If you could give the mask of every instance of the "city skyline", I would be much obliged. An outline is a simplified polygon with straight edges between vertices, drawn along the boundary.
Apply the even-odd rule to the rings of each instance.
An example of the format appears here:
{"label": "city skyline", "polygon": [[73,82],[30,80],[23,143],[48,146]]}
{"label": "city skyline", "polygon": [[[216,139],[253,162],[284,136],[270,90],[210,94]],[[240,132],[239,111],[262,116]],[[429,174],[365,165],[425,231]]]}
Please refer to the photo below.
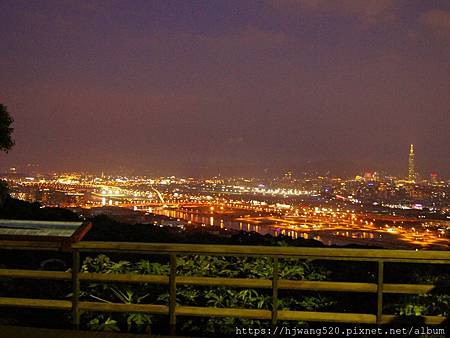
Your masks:
{"label": "city skyline", "polygon": [[0,58],[0,102],[6,105],[14,118],[16,146],[7,154],[0,154],[0,162],[5,166],[38,163],[43,170],[130,171],[143,172],[147,170],[176,175],[263,175],[265,171],[302,170],[306,168],[350,175],[366,170],[383,170],[399,177],[407,177],[407,147],[415,143],[417,171],[424,177],[435,171],[441,177],[449,177],[450,159],[448,153],[450,120],[448,69],[450,24],[450,5],[446,2],[386,1],[368,3],[341,1],[338,5],[324,1],[216,2],[212,4],[195,4],[155,2],[115,3],[43,1],[32,5],[24,2],[4,1],[0,6],[0,37],[6,47]]}
{"label": "city skyline", "polygon": [[[444,175],[443,176],[435,172],[425,173],[420,173],[416,168],[414,144],[410,144],[408,156],[407,171],[406,175],[401,174],[397,176],[384,170],[372,170],[375,168],[365,168],[366,170],[359,170],[355,169],[355,171],[338,174],[339,171],[333,170],[322,167],[314,167],[309,163],[303,167],[295,170],[283,168],[272,169],[266,168],[258,175],[252,176],[258,178],[280,177],[299,178],[303,175],[313,176],[314,175],[319,175],[331,176],[345,178],[351,178],[360,174],[371,177],[376,175],[377,177],[381,176],[396,177],[398,180],[403,178],[411,182],[420,181],[434,181],[440,179],[446,180],[448,177]],[[25,164],[0,167],[3,173],[18,174],[60,174],[65,172],[69,172],[81,174],[102,174],[99,176],[111,175],[126,176],[131,175],[161,177],[168,177],[173,175],[173,173],[161,172],[154,168],[145,170],[130,170],[130,168],[123,167],[107,171],[103,170],[99,171],[81,170],[45,170],[38,164],[29,164]],[[187,177],[193,177],[200,178],[221,176],[226,177],[235,177],[239,176],[244,177],[252,177],[248,175],[223,175],[219,172],[211,175],[180,175]]]}
{"label": "city skyline", "polygon": [[450,229],[449,182],[435,179],[424,181],[386,177],[371,172],[349,179],[310,176],[298,179],[289,171],[281,177],[261,179],[257,178],[231,178],[219,177],[203,179],[175,177],[116,176],[75,173],[56,174],[45,176],[29,176],[9,174],[0,177],[8,183],[12,198],[39,204],[45,208],[63,207],[86,217],[104,214],[117,220],[133,224],[137,222],[148,223],[158,222],[158,215],[169,218],[161,222],[162,227],[176,227],[188,231],[193,227],[208,227],[222,231],[252,231],[277,237],[281,235],[293,238],[315,239],[327,244],[376,244],[386,248],[449,248],[445,233]]}

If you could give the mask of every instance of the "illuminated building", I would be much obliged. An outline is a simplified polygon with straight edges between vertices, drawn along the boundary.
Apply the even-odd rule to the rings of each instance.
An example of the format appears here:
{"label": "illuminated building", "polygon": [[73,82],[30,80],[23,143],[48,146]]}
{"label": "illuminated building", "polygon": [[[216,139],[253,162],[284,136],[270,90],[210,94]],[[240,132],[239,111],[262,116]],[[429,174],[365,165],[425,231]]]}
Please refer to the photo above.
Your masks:
{"label": "illuminated building", "polygon": [[288,172],[284,173],[284,178],[288,180],[291,180],[292,178],[292,171],[286,171]]}
{"label": "illuminated building", "polygon": [[415,166],[415,162],[414,145],[412,144],[411,143],[410,147],[408,163],[408,180],[414,182],[416,178]]}
{"label": "illuminated building", "polygon": [[430,178],[431,178],[431,182],[434,184],[438,183],[438,174],[436,173],[431,173]]}

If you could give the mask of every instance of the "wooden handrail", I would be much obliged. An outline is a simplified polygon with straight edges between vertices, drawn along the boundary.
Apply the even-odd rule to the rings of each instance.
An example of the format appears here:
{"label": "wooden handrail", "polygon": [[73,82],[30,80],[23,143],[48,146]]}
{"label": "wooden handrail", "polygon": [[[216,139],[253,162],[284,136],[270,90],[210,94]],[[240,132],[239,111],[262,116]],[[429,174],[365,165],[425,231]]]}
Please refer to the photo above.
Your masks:
{"label": "wooden handrail", "polygon": [[370,249],[326,248],[296,247],[251,246],[231,245],[188,244],[143,243],[125,242],[93,242],[87,241],[73,244],[71,248],[84,252],[100,251],[105,252],[109,252],[158,253],[197,254],[220,255],[255,256],[273,256],[294,257],[309,259],[344,260],[384,261],[442,263],[446,264],[450,263],[450,252],[446,251],[426,251],[404,250]]}
{"label": "wooden handrail", "polygon": [[[450,263],[450,252],[448,251],[409,250],[338,248],[285,247],[261,246],[221,245],[198,244],[156,243],[114,242],[103,242],[87,241],[70,244],[72,249],[82,252],[90,252],[94,251],[111,252],[117,251],[125,253],[137,253],[141,252],[159,254],[175,253],[180,254],[236,255],[247,256],[270,256],[299,257],[307,259],[346,260],[357,260],[374,261],[383,260],[387,262],[391,261],[408,262],[442,263],[446,264]],[[0,240],[0,249],[43,250],[53,251],[61,249],[61,244],[50,242],[18,241]]]}
{"label": "wooden handrail", "polygon": [[[377,293],[377,283],[318,281],[288,280],[279,279],[278,284],[278,289],[293,290],[318,291],[360,293]],[[176,283],[178,285],[213,286],[219,286],[241,288],[247,288],[272,289],[272,280],[264,279],[208,277],[190,276],[177,276]],[[169,285],[169,277],[162,275],[130,274],[122,274],[118,273],[114,274],[95,273],[79,272],[79,281],[92,282],[125,283],[141,283]],[[11,269],[0,269],[0,277],[6,278],[23,279],[66,280],[71,280],[71,272],[54,271]],[[384,284],[383,293],[422,294],[431,293],[441,287],[431,284]]]}

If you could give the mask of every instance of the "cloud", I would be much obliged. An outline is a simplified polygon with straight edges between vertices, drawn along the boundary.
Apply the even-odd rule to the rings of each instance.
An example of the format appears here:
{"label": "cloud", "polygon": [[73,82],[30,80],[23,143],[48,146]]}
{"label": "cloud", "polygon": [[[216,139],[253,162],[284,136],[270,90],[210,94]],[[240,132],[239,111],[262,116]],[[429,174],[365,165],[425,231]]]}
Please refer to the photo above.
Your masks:
{"label": "cloud", "polygon": [[393,0],[313,0],[269,0],[270,5],[280,11],[287,11],[291,13],[299,12],[303,12],[339,16],[348,16],[357,18],[361,23],[370,25],[376,23],[390,21],[395,18],[393,11],[394,7],[394,3]]}
{"label": "cloud", "polygon": [[238,31],[232,32],[218,36],[200,35],[195,36],[199,41],[219,47],[220,46],[227,48],[250,48],[259,47],[263,48],[276,47],[287,42],[287,37],[282,33],[265,30],[252,26],[248,26]]}
{"label": "cloud", "polygon": [[421,15],[419,19],[419,22],[434,33],[437,37],[445,39],[447,42],[450,35],[450,11],[447,11],[434,9],[426,12]]}
{"label": "cloud", "polygon": [[136,48],[145,45],[155,48],[176,50],[183,49],[183,51],[203,49],[212,51],[233,52],[245,50],[265,50],[279,47],[289,42],[289,38],[283,33],[275,31],[263,29],[253,26],[246,26],[239,29],[234,30],[215,35],[207,33],[173,32],[166,32],[162,34],[155,33],[143,37],[127,38],[126,42]]}
{"label": "cloud", "polygon": [[231,137],[227,139],[227,143],[234,146],[239,145],[244,143],[244,137],[242,136],[238,136],[240,137]]}

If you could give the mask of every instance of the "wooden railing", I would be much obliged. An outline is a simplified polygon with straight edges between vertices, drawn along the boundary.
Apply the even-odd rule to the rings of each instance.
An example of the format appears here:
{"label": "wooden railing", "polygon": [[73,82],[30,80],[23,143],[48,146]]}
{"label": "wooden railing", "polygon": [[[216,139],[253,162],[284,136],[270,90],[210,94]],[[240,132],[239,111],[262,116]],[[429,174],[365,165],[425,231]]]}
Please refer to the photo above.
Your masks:
{"label": "wooden railing", "polygon": [[[0,306],[6,306],[55,309],[72,311],[74,328],[79,328],[81,311],[102,312],[132,312],[168,315],[171,327],[175,328],[177,316],[226,317],[235,317],[271,320],[274,325],[280,320],[373,324],[385,324],[393,321],[396,316],[383,314],[383,294],[424,294],[439,290],[439,285],[397,284],[384,283],[384,263],[406,263],[450,264],[450,251],[426,251],[324,248],[281,247],[224,245],[170,244],[112,242],[81,242],[72,244],[70,248],[62,248],[53,243],[13,241],[0,241],[0,249],[29,250],[70,250],[73,256],[72,272],[41,271],[12,269],[0,269],[0,277],[57,280],[72,280],[73,300],[31,299],[0,297]],[[252,279],[181,276],[177,276],[177,256],[191,254],[248,257],[255,256],[272,257],[273,275],[272,279]],[[292,257],[309,260],[332,260],[376,262],[378,266],[377,283],[289,280],[279,279],[279,259]],[[377,295],[377,313],[346,313],[278,310],[278,290],[295,290],[370,293]],[[176,306],[177,285],[215,286],[268,289],[272,290],[272,310]],[[80,253],[104,252],[170,255],[170,275],[149,275],[84,273],[80,272]],[[98,282],[137,283],[163,284],[169,286],[169,306],[152,304],[123,304],[80,301],[80,281]],[[425,324],[441,324],[447,319],[440,316],[423,316]]]}

